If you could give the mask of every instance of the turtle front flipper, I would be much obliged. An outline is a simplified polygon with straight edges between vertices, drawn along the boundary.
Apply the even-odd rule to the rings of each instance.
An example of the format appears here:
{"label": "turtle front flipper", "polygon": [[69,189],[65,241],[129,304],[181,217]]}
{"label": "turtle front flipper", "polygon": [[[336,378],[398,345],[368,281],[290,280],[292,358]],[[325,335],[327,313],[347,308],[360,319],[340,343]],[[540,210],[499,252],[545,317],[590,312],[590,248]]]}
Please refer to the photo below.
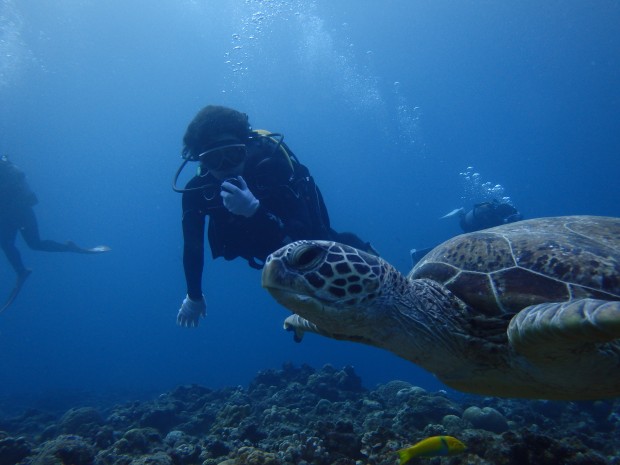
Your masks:
{"label": "turtle front flipper", "polygon": [[[610,301],[591,299],[580,299],[561,303],[545,303],[527,307],[512,318],[507,331],[510,343],[516,352],[526,357],[531,361],[543,361],[553,359],[557,357],[570,358],[571,353],[577,355],[581,353],[596,350],[598,344],[613,343],[616,358],[620,350],[620,313],[620,301]],[[620,363],[618,358],[615,363]]]}
{"label": "turtle front flipper", "polygon": [[316,325],[305,319],[296,314],[293,314],[285,319],[283,326],[285,330],[290,331],[294,333],[294,342],[301,342],[305,332],[310,332],[329,337],[328,333],[322,330]]}

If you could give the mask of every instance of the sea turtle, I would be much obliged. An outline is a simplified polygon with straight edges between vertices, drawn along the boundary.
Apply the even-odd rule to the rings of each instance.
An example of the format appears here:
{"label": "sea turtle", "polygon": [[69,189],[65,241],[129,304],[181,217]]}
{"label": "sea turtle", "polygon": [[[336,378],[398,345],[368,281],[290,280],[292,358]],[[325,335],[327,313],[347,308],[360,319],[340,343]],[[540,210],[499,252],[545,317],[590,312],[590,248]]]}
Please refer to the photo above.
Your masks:
{"label": "sea turtle", "polygon": [[325,241],[298,241],[281,248],[268,257],[262,275],[262,283],[275,299],[295,314],[285,319],[285,328],[295,331],[299,339],[305,330],[340,340],[356,341],[386,349],[432,372],[448,386],[466,392],[495,396],[573,400],[609,398],[620,395],[620,218],[585,216],[569,216],[527,220],[455,237],[436,247],[417,264],[406,277],[382,259],[342,244]]}

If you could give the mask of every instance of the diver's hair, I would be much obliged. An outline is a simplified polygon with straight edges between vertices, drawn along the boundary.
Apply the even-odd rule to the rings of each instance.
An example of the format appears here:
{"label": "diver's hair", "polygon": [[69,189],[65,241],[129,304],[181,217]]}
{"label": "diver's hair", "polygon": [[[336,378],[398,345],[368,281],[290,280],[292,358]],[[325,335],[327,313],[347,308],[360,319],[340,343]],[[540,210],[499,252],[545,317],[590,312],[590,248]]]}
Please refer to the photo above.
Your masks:
{"label": "diver's hair", "polygon": [[189,124],[183,138],[183,154],[185,158],[188,154],[192,157],[196,157],[201,153],[215,146],[214,139],[224,133],[230,133],[242,141],[245,141],[249,136],[251,132],[247,114],[235,110],[227,107],[214,105],[208,105],[199,111]]}

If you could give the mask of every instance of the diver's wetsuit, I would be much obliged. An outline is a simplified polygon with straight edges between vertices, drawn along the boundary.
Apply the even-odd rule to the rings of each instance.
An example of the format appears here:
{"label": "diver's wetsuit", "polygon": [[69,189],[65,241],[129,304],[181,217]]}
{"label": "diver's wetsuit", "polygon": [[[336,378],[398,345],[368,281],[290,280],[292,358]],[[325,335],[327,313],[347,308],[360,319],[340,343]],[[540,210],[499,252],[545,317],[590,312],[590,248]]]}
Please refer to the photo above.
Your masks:
{"label": "diver's wetsuit", "polygon": [[75,245],[65,244],[50,240],[40,240],[37,220],[32,207],[38,203],[37,197],[30,188],[25,178],[25,174],[10,161],[3,158],[0,162],[0,245],[10,263],[18,275],[22,275],[27,271],[22,261],[19,251],[15,245],[18,230],[27,244],[31,249],[36,250],[55,252],[63,252],[74,251]]}
{"label": "diver's wetsuit", "polygon": [[253,216],[248,218],[230,213],[223,205],[220,190],[221,181],[209,174],[192,178],[186,186],[186,190],[204,186],[202,190],[185,192],[182,199],[184,246],[183,259],[189,298],[201,299],[201,280],[204,261],[204,241],[205,217],[209,215],[208,237],[213,258],[223,257],[228,260],[243,256],[254,268],[259,268],[269,254],[286,244],[299,239],[327,239],[326,235],[313,225],[311,214],[305,201],[297,191],[290,161],[278,149],[270,138],[262,137],[247,142],[247,157],[242,175],[251,191],[260,202],[259,208]]}
{"label": "diver's wetsuit", "polygon": [[491,202],[486,202],[474,205],[473,209],[462,216],[460,220],[460,227],[466,233],[472,232],[522,220],[522,216],[515,207],[507,203],[501,203],[495,200]]}
{"label": "diver's wetsuit", "polygon": [[275,142],[270,137],[255,137],[246,142],[247,156],[242,175],[251,191],[260,202],[259,208],[251,218],[231,214],[223,205],[220,190],[221,181],[209,174],[192,178],[186,186],[186,190],[204,186],[204,189],[184,192],[182,200],[184,245],[183,260],[189,298],[197,300],[202,298],[201,282],[204,263],[204,243],[205,217],[209,215],[208,238],[213,258],[224,257],[227,261],[239,257],[245,258],[252,267],[260,269],[267,256],[279,248],[293,241],[304,239],[329,239],[347,243],[355,247],[367,249],[371,246],[351,233],[337,233],[330,228],[329,219],[319,190],[310,179],[305,166],[296,163],[292,166],[290,160],[282,154]]}

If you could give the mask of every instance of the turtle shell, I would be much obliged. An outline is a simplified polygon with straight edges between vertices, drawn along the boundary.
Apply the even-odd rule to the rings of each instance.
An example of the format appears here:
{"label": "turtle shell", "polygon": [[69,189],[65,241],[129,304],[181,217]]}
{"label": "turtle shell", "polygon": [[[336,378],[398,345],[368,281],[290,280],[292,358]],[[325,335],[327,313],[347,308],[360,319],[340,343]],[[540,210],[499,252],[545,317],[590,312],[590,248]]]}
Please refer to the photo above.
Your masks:
{"label": "turtle shell", "polygon": [[487,315],[497,315],[517,312],[530,305],[546,302],[560,302],[578,298],[590,297],[605,300],[620,300],[620,218],[581,216],[532,219],[454,237],[433,249],[411,270],[409,279],[427,278],[440,283],[473,308]]}

